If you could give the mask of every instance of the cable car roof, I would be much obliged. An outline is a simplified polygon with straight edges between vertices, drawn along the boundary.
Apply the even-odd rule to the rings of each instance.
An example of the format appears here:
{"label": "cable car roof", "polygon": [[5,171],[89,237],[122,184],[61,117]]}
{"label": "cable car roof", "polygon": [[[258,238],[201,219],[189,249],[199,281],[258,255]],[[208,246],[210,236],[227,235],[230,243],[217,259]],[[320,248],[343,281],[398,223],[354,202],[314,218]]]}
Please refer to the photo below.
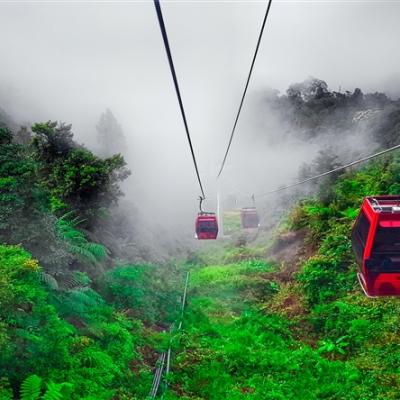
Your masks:
{"label": "cable car roof", "polygon": [[389,218],[400,219],[400,195],[395,195],[391,196],[376,196],[366,197],[364,203],[368,211],[374,214],[390,214]]}
{"label": "cable car roof", "polygon": [[213,212],[206,212],[202,211],[198,213],[198,217],[205,218],[215,218],[216,216],[217,215]]}

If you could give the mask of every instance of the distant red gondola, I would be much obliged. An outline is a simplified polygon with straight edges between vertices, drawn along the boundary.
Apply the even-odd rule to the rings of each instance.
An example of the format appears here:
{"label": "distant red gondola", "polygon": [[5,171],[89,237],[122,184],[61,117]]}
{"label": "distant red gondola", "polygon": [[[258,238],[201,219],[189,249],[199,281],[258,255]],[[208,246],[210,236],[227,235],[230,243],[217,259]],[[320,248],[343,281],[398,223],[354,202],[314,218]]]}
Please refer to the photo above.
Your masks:
{"label": "distant red gondola", "polygon": [[371,297],[390,296],[400,296],[400,195],[394,196],[384,196],[366,197],[363,202],[360,212],[353,227],[352,234],[352,245],[359,266],[358,277],[360,283],[366,295]]}
{"label": "distant red gondola", "polygon": [[257,211],[255,207],[249,207],[247,208],[242,208],[241,211],[241,224],[243,229],[251,229],[258,228],[259,226],[259,217]]}
{"label": "distant red gondola", "polygon": [[197,216],[195,224],[196,235],[198,240],[216,239],[218,234],[218,224],[217,219],[215,213],[204,212],[200,212]]}

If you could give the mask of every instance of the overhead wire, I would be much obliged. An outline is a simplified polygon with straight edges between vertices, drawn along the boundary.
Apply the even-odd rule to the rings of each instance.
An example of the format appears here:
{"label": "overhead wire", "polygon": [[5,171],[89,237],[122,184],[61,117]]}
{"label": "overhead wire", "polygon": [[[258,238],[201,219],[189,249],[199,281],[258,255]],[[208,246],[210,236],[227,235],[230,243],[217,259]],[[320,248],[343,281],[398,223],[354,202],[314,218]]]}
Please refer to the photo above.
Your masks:
{"label": "overhead wire", "polygon": [[318,179],[339,171],[346,169],[350,167],[369,160],[378,157],[382,155],[393,151],[400,148],[400,144],[384,150],[362,158],[342,166],[337,167],[333,169],[317,175],[308,178],[292,184],[278,188],[262,194],[257,195],[257,197],[262,197],[295,187],[314,180]]}
{"label": "overhead wire", "polygon": [[272,0],[269,0],[261,28],[256,47],[245,86],[239,106],[229,140],[219,172],[217,177],[219,178],[224,168],[229,151],[232,143],[236,128],[242,108],[247,91],[254,66],[260,45],[264,30],[268,17],[272,2]]}
{"label": "overhead wire", "polygon": [[194,151],[192,141],[190,135],[186,116],[181,95],[179,87],[176,73],[171,52],[168,38],[160,4],[160,0],[154,0],[154,3],[163,40],[170,68],[174,83],[175,89],[177,96],[183,120],[187,138],[189,145],[191,154],[193,161],[196,174],[198,182],[200,187],[202,199],[205,199],[205,195]]}

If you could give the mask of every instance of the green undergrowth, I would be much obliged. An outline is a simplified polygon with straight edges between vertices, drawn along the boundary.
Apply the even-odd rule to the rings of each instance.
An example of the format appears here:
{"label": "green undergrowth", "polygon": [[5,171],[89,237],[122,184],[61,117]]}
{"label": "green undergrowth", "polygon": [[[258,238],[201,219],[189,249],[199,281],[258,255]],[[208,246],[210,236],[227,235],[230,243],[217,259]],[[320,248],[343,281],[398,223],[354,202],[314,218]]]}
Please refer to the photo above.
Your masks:
{"label": "green undergrowth", "polygon": [[[33,125],[30,132],[27,128],[23,139],[4,126],[0,116],[0,400],[22,399],[27,400],[133,400],[146,398],[151,386],[154,368],[159,352],[165,349],[168,339],[163,332],[176,317],[179,305],[177,289],[182,280],[182,271],[178,271],[175,262],[156,264],[144,261],[153,259],[146,248],[137,243],[136,231],[129,221],[118,220],[117,201],[122,195],[120,184],[130,173],[122,156],[118,153],[103,159],[73,140],[72,126],[50,121]],[[138,253],[144,254],[138,261]]]}
{"label": "green undergrowth", "polygon": [[184,330],[177,340],[176,350],[177,354],[173,362],[173,372],[170,376],[171,389],[165,397],[169,399],[323,399],[356,399],[364,395],[363,378],[355,366],[340,360],[327,360],[316,350],[296,340],[291,330],[291,321],[271,312],[261,310],[261,305],[279,291],[278,285],[270,279],[270,274],[276,270],[276,266],[260,260],[249,259],[235,264],[215,265],[194,268],[191,272],[189,297],[184,322]]}
{"label": "green undergrowth", "polygon": [[273,265],[257,259],[250,259],[236,264],[216,265],[196,269],[191,271],[189,288],[190,292],[190,303],[202,305],[210,311],[209,317],[224,318],[224,314],[222,310],[228,315],[237,315],[255,301],[262,301],[270,297],[272,293],[276,292],[278,288],[277,284],[272,281],[267,281],[263,278],[263,274],[271,273],[275,268]]}
{"label": "green undergrowth", "polygon": [[237,245],[232,245],[231,241],[223,242],[218,241],[214,243],[211,243],[204,247],[194,254],[190,261],[192,265],[198,265],[202,267],[212,265],[222,265],[240,263],[241,261],[256,260],[265,260],[266,248],[265,243],[255,246],[246,246],[246,243],[242,244],[239,239]]}
{"label": "green undergrowth", "polygon": [[399,325],[400,305],[398,299],[389,298],[371,299],[365,297],[357,282],[356,275],[356,264],[351,247],[351,228],[364,196],[399,193],[400,171],[399,156],[391,156],[369,164],[358,172],[349,172],[340,177],[331,188],[331,193],[329,197],[309,199],[298,206],[292,213],[292,229],[307,229],[306,245],[317,247],[317,253],[302,265],[297,278],[307,310],[306,322],[312,329],[312,336],[326,358],[332,359],[339,358],[349,362],[357,368],[367,382],[375,382],[377,387],[369,389],[380,399],[398,399],[400,391],[400,354]]}
{"label": "green undergrowth", "polygon": [[[143,324],[151,324],[154,309],[165,310],[170,306],[161,291],[158,296],[150,296],[148,282],[143,274],[155,277],[159,274],[150,267],[146,269],[142,266],[124,266],[113,270],[106,275],[102,293],[88,287],[67,290],[62,292],[49,289],[42,279],[43,269],[22,247],[0,245],[0,378],[0,400],[13,399],[15,394],[21,390],[20,384],[34,375],[47,382],[47,392],[39,385],[38,397],[42,390],[48,397],[52,391],[68,387],[68,394],[60,395],[54,399],[87,399],[144,399],[151,385],[153,363],[152,356],[165,347],[163,336]],[[148,314],[143,314],[144,303],[149,303]],[[156,305],[156,301],[164,302],[163,308]]]}

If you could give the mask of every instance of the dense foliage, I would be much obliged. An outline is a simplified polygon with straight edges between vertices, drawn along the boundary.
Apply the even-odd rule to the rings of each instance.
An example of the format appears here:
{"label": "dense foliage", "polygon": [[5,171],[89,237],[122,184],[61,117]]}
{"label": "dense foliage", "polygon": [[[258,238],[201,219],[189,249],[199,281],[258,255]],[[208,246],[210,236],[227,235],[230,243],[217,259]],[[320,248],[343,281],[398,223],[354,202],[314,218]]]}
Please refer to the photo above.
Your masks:
{"label": "dense foliage", "polygon": [[[355,271],[355,261],[351,250],[350,233],[352,223],[364,196],[375,194],[397,194],[400,170],[399,156],[395,155],[372,163],[358,172],[345,174],[335,184],[332,197],[327,201],[322,202],[318,198],[304,202],[293,214],[293,228],[304,227],[308,230],[308,244],[318,246],[316,254],[305,262],[297,278],[300,283],[310,314],[306,317],[320,340],[330,344],[329,351],[352,361],[370,382],[376,381],[376,398],[387,399],[397,398],[400,390],[399,369],[400,352],[397,334],[397,322],[400,308],[396,299],[381,298],[373,300],[365,298],[356,284]],[[343,338],[346,344],[341,355],[334,345]]]}
{"label": "dense foliage", "polygon": [[95,228],[109,219],[109,210],[122,194],[118,183],[129,175],[122,157],[118,154],[104,159],[96,156],[83,146],[75,142],[69,125],[47,122],[34,125],[26,143],[18,143],[14,134],[5,126],[0,127],[0,258],[0,399],[12,399],[19,395],[21,399],[126,399],[145,398],[150,387],[157,349],[164,339],[157,333],[162,323],[166,327],[174,318],[178,303],[174,279],[166,280],[164,276],[176,274],[176,280],[181,281],[174,265],[134,265],[128,259],[116,259],[103,243],[93,240],[96,236]]}

